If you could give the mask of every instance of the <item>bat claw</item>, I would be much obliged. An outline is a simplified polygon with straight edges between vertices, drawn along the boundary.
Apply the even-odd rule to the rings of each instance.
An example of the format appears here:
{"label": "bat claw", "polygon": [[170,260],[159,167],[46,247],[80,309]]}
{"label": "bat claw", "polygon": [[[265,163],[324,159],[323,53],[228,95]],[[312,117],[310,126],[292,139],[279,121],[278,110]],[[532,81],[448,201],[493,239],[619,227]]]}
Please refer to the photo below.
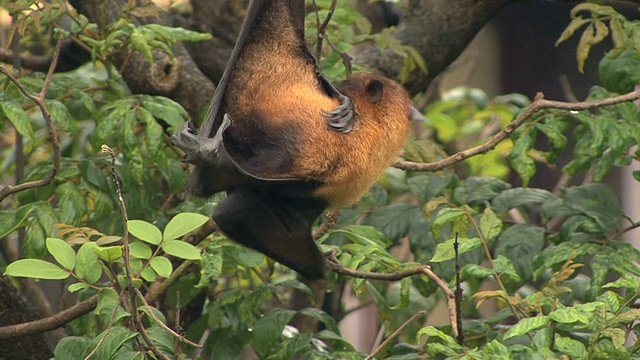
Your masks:
{"label": "bat claw", "polygon": [[188,163],[196,163],[198,158],[198,151],[202,146],[201,144],[203,139],[196,134],[192,123],[187,121],[183,126],[176,134],[171,137],[171,141],[173,145],[174,145],[183,151],[185,155],[183,156],[182,161]]}
{"label": "bat claw", "polygon": [[354,108],[350,99],[343,95],[338,95],[341,104],[332,110],[322,110],[322,115],[326,118],[328,126],[333,130],[343,133],[349,133],[353,129],[354,117]]}

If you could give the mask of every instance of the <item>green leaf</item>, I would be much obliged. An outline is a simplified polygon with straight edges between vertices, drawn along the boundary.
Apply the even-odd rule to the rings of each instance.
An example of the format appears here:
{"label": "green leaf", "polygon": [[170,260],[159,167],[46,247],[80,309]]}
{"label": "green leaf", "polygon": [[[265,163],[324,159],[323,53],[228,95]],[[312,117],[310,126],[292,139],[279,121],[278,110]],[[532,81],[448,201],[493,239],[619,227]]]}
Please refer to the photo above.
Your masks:
{"label": "green leaf", "polygon": [[135,28],[131,33],[129,40],[133,49],[140,52],[145,58],[149,62],[153,63],[153,58],[151,48],[148,43],[149,43],[150,38],[144,36],[139,28]]}
{"label": "green leaf", "polygon": [[489,241],[497,237],[500,233],[502,229],[502,222],[496,215],[494,211],[487,207],[484,211],[483,215],[480,219],[480,228],[485,240]]}
{"label": "green leaf", "polygon": [[72,247],[63,240],[54,238],[46,238],[46,245],[47,249],[54,259],[64,267],[69,270],[73,270],[75,265],[76,255]]}
{"label": "green leaf", "polygon": [[640,76],[637,70],[640,66],[640,60],[637,56],[636,50],[631,48],[623,50],[617,57],[608,56],[604,56],[600,61],[598,70],[600,78],[605,88],[610,91],[618,93],[625,93],[633,90],[635,84],[639,82]]}
{"label": "green leaf", "polygon": [[130,243],[129,247],[130,255],[135,258],[142,259],[150,259],[152,255],[152,251],[150,247],[144,243],[142,242],[137,241]]}
{"label": "green leaf", "polygon": [[53,120],[60,130],[76,133],[78,129],[78,122],[71,114],[66,106],[60,102],[56,100],[46,100],[46,104],[50,112],[51,116]]}
{"label": "green leaf", "polygon": [[577,17],[572,20],[567,27],[560,36],[554,45],[556,46],[565,41],[573,35],[579,28],[588,23],[592,21],[591,19],[585,19],[581,17]]}
{"label": "green leaf", "polygon": [[282,336],[282,332],[285,326],[291,320],[295,313],[295,311],[275,308],[258,320],[255,324],[252,334],[252,344],[254,349],[259,356],[265,357],[276,348]]}
{"label": "green leaf", "polygon": [[196,213],[180,213],[171,219],[164,229],[163,240],[172,240],[177,239],[199,228],[209,220],[209,217]]}
{"label": "green leaf", "polygon": [[77,291],[81,290],[86,289],[89,287],[86,283],[80,282],[76,283],[74,283],[69,285],[68,287],[68,291],[71,293],[77,292]]}
{"label": "green leaf", "polygon": [[552,198],[554,196],[548,191],[543,189],[525,188],[515,188],[513,189],[507,189],[496,196],[492,201],[492,208],[499,213],[504,213],[514,208],[527,204],[537,204],[542,203],[548,199]]}
{"label": "green leaf", "polygon": [[38,203],[31,203],[15,208],[9,212],[0,212],[0,238],[3,238],[14,231],[21,226],[33,210],[37,207]]}
{"label": "green leaf", "polygon": [[511,260],[519,275],[526,280],[532,278],[533,274],[532,263],[535,257],[540,254],[544,246],[545,236],[545,229],[541,227],[529,224],[516,224],[506,229],[499,238],[495,252],[495,256],[504,256]]}
{"label": "green leaf", "polygon": [[96,284],[102,275],[102,268],[97,255],[94,250],[97,246],[94,242],[83,243],[78,251],[76,257],[75,271],[78,277],[85,280],[90,284]]}
{"label": "green leaf", "polygon": [[121,320],[129,317],[131,314],[124,310],[124,308],[120,305],[118,293],[112,288],[104,288],[98,292],[98,301],[94,312],[106,323],[117,323]]}
{"label": "green leaf", "polygon": [[563,308],[557,309],[548,314],[549,319],[559,323],[570,324],[578,322],[584,324],[589,324],[590,318],[576,309],[571,307],[567,308]]}
{"label": "green leaf", "polygon": [[494,340],[484,346],[483,350],[483,354],[486,359],[499,360],[509,360],[513,359],[507,347],[496,340]]}
{"label": "green leaf", "polygon": [[[122,348],[125,344],[138,335],[138,333],[132,331],[122,326],[112,326],[95,337],[87,347],[90,351],[97,348],[97,350],[93,358],[96,359],[112,359],[120,348]],[[99,342],[101,346],[98,346]]]}
{"label": "green leaf", "polygon": [[555,345],[558,350],[563,353],[569,356],[570,359],[581,360],[585,360],[589,358],[589,354],[585,346],[580,341],[572,339],[568,337],[562,336],[556,336],[555,341]]}
{"label": "green leaf", "polygon": [[162,243],[162,248],[164,252],[170,255],[180,258],[190,260],[201,260],[201,254],[200,250],[196,247],[188,243],[183,242],[178,240],[169,240]]}
{"label": "green leaf", "polygon": [[146,281],[148,282],[152,282],[155,281],[157,275],[155,271],[151,268],[147,268],[149,267],[145,268],[140,272],[140,276]]}
{"label": "green leaf", "polygon": [[170,260],[162,256],[158,256],[151,259],[150,264],[151,268],[161,277],[166,278],[170,276],[173,270],[172,264]]}
{"label": "green leaf", "polygon": [[317,320],[324,324],[325,328],[331,331],[338,333],[339,331],[338,325],[335,319],[330,315],[320,309],[308,307],[298,311],[297,315],[307,316]]}
{"label": "green leaf", "polygon": [[[455,251],[454,247],[455,239],[450,239],[446,241],[441,243],[436,246],[436,251],[430,262],[440,262],[448,260],[455,258]],[[458,238],[459,248],[458,254],[460,255],[467,252],[476,249],[482,245],[481,239],[473,237],[475,238]]]}
{"label": "green leaf", "polygon": [[46,261],[37,259],[21,259],[7,265],[4,275],[15,277],[24,277],[38,279],[60,280],[68,278],[71,274],[69,272],[62,269],[56,265]]}
{"label": "green leaf", "polygon": [[174,354],[174,338],[167,330],[160,326],[152,326],[146,329],[154,344],[157,346],[160,351],[171,358],[178,358],[173,356]]}
{"label": "green leaf", "polygon": [[[428,326],[419,330],[416,336],[417,342],[421,342],[421,338],[425,335],[429,336],[429,338],[435,338],[441,340],[444,345],[454,351],[453,353],[455,354],[455,351],[459,351],[463,349],[457,342],[454,338],[440,330],[437,329],[433,326]],[[428,338],[427,343],[431,342]]]}
{"label": "green leaf", "polygon": [[[213,281],[217,280],[220,276],[222,272],[222,268],[223,264],[222,256],[218,253],[205,252],[202,256],[201,270],[200,275],[200,279],[197,285],[194,286],[197,288],[202,288],[207,286]],[[236,264],[240,264],[239,262]]]}
{"label": "green leaf", "polygon": [[4,98],[4,96],[0,96],[0,108],[9,121],[10,121],[18,132],[23,136],[31,141],[35,141],[35,134],[28,117],[27,113],[23,110],[21,106],[9,100]]}
{"label": "green leaf", "polygon": [[512,337],[521,336],[526,334],[531,331],[536,330],[548,326],[550,320],[549,316],[544,315],[540,315],[532,318],[525,318],[521,320],[516,324],[511,327],[504,336],[505,340]]}
{"label": "green leaf", "polygon": [[71,336],[67,336],[62,338],[55,347],[54,354],[54,359],[84,359],[86,355],[85,351],[90,341],[90,339],[86,337]]}
{"label": "green leaf", "polygon": [[347,227],[331,231],[331,233],[339,233],[344,235],[352,241],[353,243],[364,246],[372,246],[383,250],[392,244],[387,237],[372,226],[354,225],[349,225]]}
{"label": "green leaf", "polygon": [[97,246],[92,249],[98,256],[100,258],[110,263],[113,263],[117,261],[122,258],[123,252],[123,245],[118,245],[114,246],[104,247]]}
{"label": "green leaf", "polygon": [[509,161],[518,174],[521,178],[524,186],[526,187],[530,179],[532,178],[536,171],[534,161],[528,155],[528,151],[534,147],[535,139],[532,133],[534,131],[523,131],[515,141],[514,146],[509,155]]}
{"label": "green leaf", "polygon": [[565,190],[564,200],[565,204],[571,208],[580,212],[594,219],[604,231],[616,231],[623,215],[620,204],[616,195],[610,187],[600,183],[594,183],[583,186],[569,188]]}
{"label": "green leaf", "polygon": [[140,240],[154,245],[159,245],[162,241],[162,234],[159,229],[155,226],[145,221],[139,220],[129,220],[127,223],[129,232],[133,235]]}
{"label": "green leaf", "polygon": [[59,214],[60,222],[73,225],[79,225],[79,219],[87,213],[86,197],[79,191],[78,187],[68,183],[63,183],[56,187],[55,192],[59,197],[57,213]]}

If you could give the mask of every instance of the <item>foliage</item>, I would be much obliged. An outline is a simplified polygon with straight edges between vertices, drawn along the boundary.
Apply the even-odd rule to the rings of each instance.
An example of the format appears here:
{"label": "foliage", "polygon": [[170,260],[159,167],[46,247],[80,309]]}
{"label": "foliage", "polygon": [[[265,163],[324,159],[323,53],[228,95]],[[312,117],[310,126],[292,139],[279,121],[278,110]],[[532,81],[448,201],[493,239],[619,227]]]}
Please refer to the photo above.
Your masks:
{"label": "foliage", "polygon": [[[318,241],[324,250],[332,251],[341,266],[366,276],[350,278],[333,271],[328,276],[328,290],[341,295],[348,284],[354,295],[377,306],[379,324],[390,344],[377,349],[376,359],[414,359],[426,354],[435,358],[499,359],[522,358],[625,359],[638,357],[638,311],[634,305],[640,294],[640,251],[619,240],[622,234],[638,226],[640,219],[627,219],[613,190],[601,182],[613,168],[627,166],[638,157],[639,113],[635,104],[625,102],[588,111],[546,110],[534,115],[491,152],[469,159],[454,171],[413,172],[390,168],[358,205],[343,211],[338,223]],[[352,309],[341,308],[330,314],[312,307],[296,310],[287,307],[295,291],[313,297],[313,291],[289,270],[255,252],[236,245],[216,233],[196,244],[189,242],[191,234],[206,222],[213,204],[181,197],[186,170],[166,139],[189,117],[176,102],[160,96],[132,95],[109,60],[109,53],[127,45],[148,58],[152,47],[170,53],[173,42],[205,38],[189,31],[155,26],[134,26],[128,16],[139,9],[130,7],[115,24],[101,31],[58,1],[38,3],[39,8],[27,11],[32,2],[18,1],[6,6],[17,15],[14,30],[25,34],[21,42],[33,46],[36,34],[73,35],[91,47],[94,63],[69,74],[54,74],[45,97],[62,141],[62,165],[50,185],[14,194],[0,214],[0,240],[20,243],[22,258],[3,267],[6,276],[58,281],[82,301],[97,294],[96,310],[66,325],[67,336],[55,348],[55,358],[143,359],[150,350],[130,324],[138,313],[152,342],[165,357],[192,358],[198,351],[183,339],[202,340],[203,352],[217,359],[237,359],[250,348],[262,359],[365,359],[340,332],[338,325]],[[414,138],[405,148],[405,159],[427,163],[446,156],[444,149],[456,151],[483,143],[487,137],[504,128],[531,103],[523,95],[511,94],[491,99],[479,89],[455,88],[424,108],[437,142]],[[592,87],[588,100],[607,98],[632,89],[639,76],[638,22],[627,20],[610,8],[590,3],[577,6],[571,14],[573,21],[559,39],[560,43],[586,25],[577,50],[580,69],[592,45],[611,33],[615,47],[600,61],[601,86]],[[52,167],[48,130],[39,109],[5,76],[0,77],[0,144],[24,143],[24,181],[42,178]],[[444,295],[436,282],[424,275],[412,275],[390,285],[366,274],[398,274],[426,264],[449,286],[455,286],[457,262],[464,292],[461,307],[465,340],[458,343],[452,325],[436,326],[405,322],[421,311],[432,311]],[[386,33],[370,36],[367,23],[345,2],[340,2],[326,31],[336,50],[347,51],[358,41],[370,40],[407,56],[408,69],[425,68],[412,51],[392,42]],[[526,186],[541,166],[557,166],[569,178],[589,172],[592,180],[554,192]],[[119,150],[116,168],[130,220],[125,223],[108,161],[98,150],[103,143]],[[15,174],[22,165],[14,146],[1,146],[0,177]],[[289,324],[295,317],[307,317],[322,323],[322,330],[304,334]],[[329,76],[342,74],[342,57],[329,51],[322,61]],[[23,75],[18,81],[34,94],[44,86],[44,74]],[[196,317],[182,330],[180,311],[186,312],[197,305]],[[57,29],[56,22],[63,14],[74,19],[72,30]],[[128,307],[129,291],[142,290],[137,308]],[[317,38],[315,13],[308,17],[309,36]],[[321,22],[328,12],[330,1],[317,1]],[[395,250],[407,245],[412,255],[400,258]],[[513,173],[520,177],[523,187],[506,182]],[[556,164],[562,154],[572,159],[567,164]],[[171,286],[159,293],[160,278]],[[354,39],[354,27],[363,34]]]}

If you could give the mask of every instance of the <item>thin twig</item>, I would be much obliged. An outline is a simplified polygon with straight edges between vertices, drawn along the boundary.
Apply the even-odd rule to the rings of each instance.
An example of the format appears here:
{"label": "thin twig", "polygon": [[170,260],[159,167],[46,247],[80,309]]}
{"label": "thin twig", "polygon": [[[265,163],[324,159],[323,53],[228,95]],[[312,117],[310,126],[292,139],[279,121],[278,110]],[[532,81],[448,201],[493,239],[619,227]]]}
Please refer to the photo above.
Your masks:
{"label": "thin twig", "polygon": [[576,102],[568,102],[545,100],[543,94],[539,92],[532,103],[526,108],[524,112],[502,130],[481,145],[461,151],[445,158],[431,163],[422,163],[407,161],[398,161],[392,166],[402,169],[412,171],[436,171],[453,165],[473,156],[486,153],[493,149],[526,121],[541,110],[546,109],[560,109],[572,111],[578,111],[591,109],[640,99],[640,90],[636,90],[625,94],[609,98],[590,101]]}
{"label": "thin twig", "polygon": [[387,338],[370,354],[364,360],[370,360],[374,358],[374,356],[378,354],[384,347],[390,343],[393,338],[394,338],[404,329],[411,323],[420,317],[425,315],[427,311],[420,311],[415,314],[406,321],[400,326]]}
{"label": "thin twig", "polygon": [[171,275],[162,282],[157,285],[155,282],[148,292],[145,298],[146,301],[152,303],[156,301],[166,290],[169,286],[179,279],[180,277],[187,269],[193,262],[186,260],[176,268],[171,274]]}
{"label": "thin twig", "polygon": [[121,299],[123,296],[122,292],[118,297],[118,301],[114,307],[109,321],[102,337],[90,353],[85,356],[83,360],[87,360],[96,354],[100,347],[103,345],[111,331],[115,321],[114,321],[119,309]]}
{"label": "thin twig", "polygon": [[139,316],[136,301],[136,291],[133,281],[133,277],[130,265],[129,250],[128,214],[126,209],[126,205],[122,193],[122,187],[115,169],[115,155],[112,149],[106,145],[102,145],[102,152],[109,154],[111,163],[110,170],[115,185],[123,223],[123,258],[126,278],[127,280],[127,291],[129,292],[130,306],[130,310],[134,326],[141,336],[149,349],[158,358],[168,360],[171,359],[163,353],[157,348],[148,334]]}
{"label": "thin twig", "polygon": [[0,201],[12,194],[29,189],[48,185],[54,178],[60,168],[61,158],[61,154],[56,125],[52,119],[51,114],[46,103],[46,94],[54,72],[59,56],[62,43],[62,37],[60,37],[56,45],[53,56],[52,62],[44,82],[43,87],[39,93],[35,95],[28,91],[12,73],[3,66],[0,66],[0,72],[8,78],[20,91],[23,95],[34,102],[38,106],[47,125],[50,140],[52,144],[53,156],[53,166],[49,173],[43,178],[39,180],[30,181],[16,185],[8,185],[0,191]]}
{"label": "thin twig", "polygon": [[447,304],[449,315],[449,320],[452,327],[453,334],[456,338],[459,333],[457,322],[458,315],[456,309],[455,295],[453,291],[449,288],[448,284],[446,283],[432,271],[430,266],[425,266],[422,270],[423,273],[436,283],[436,284],[444,293],[447,298]]}
{"label": "thin twig", "polygon": [[365,272],[346,268],[342,266],[336,256],[336,252],[332,251],[325,254],[325,260],[329,268],[333,271],[340,274],[360,278],[374,280],[397,281],[407,277],[419,274],[423,274],[430,278],[443,292],[447,298],[447,304],[449,312],[451,324],[454,336],[458,336],[457,316],[454,292],[449,288],[448,284],[434,273],[429,265],[421,265],[405,270],[392,273],[381,273]]}
{"label": "thin twig", "polygon": [[329,231],[335,224],[339,218],[340,214],[340,210],[332,209],[327,212],[325,216],[325,221],[313,232],[312,237],[315,240],[317,240]]}
{"label": "thin twig", "polygon": [[455,258],[455,272],[456,284],[455,295],[456,317],[455,322],[458,328],[456,339],[461,346],[464,342],[464,333],[462,325],[462,316],[461,318],[462,308],[461,310],[462,305],[463,293],[461,285],[460,267],[459,250],[458,234],[456,231],[454,244]]}
{"label": "thin twig", "polygon": [[134,289],[142,301],[149,314],[153,319],[159,325],[180,341],[188,344],[194,347],[200,347],[199,344],[191,341],[185,337],[179,334],[165,324],[154,314],[153,310],[144,298],[143,294],[137,289]]}

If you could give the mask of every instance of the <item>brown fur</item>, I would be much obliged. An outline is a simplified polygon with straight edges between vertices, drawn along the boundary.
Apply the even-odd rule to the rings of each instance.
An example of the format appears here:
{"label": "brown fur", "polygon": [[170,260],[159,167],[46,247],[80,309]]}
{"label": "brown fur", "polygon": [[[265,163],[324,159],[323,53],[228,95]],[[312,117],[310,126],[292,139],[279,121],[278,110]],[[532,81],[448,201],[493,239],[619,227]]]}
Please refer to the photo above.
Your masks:
{"label": "brown fur", "polygon": [[[297,139],[283,139],[296,144],[296,155],[285,173],[275,173],[275,169],[265,170],[256,176],[275,178],[295,178],[318,181],[323,185],[314,192],[314,197],[325,200],[329,207],[341,207],[349,205],[358,200],[395,157],[405,141],[410,125],[410,99],[400,85],[386,78],[362,74],[353,75],[337,88],[352,101],[356,110],[354,128],[350,133],[344,134],[331,129],[322,115],[322,110],[330,110],[339,105],[338,100],[330,97],[322,90],[316,71],[315,61],[307,51],[301,35],[291,23],[287,6],[281,1],[276,0],[265,6],[264,11],[252,30],[253,35],[244,46],[232,73],[222,106],[232,119],[233,133],[237,141],[250,143],[260,136],[258,121],[268,121],[269,128],[277,129],[284,126],[291,131],[282,136],[295,136]],[[382,99],[374,104],[365,93],[365,88],[373,78],[384,83]]]}

